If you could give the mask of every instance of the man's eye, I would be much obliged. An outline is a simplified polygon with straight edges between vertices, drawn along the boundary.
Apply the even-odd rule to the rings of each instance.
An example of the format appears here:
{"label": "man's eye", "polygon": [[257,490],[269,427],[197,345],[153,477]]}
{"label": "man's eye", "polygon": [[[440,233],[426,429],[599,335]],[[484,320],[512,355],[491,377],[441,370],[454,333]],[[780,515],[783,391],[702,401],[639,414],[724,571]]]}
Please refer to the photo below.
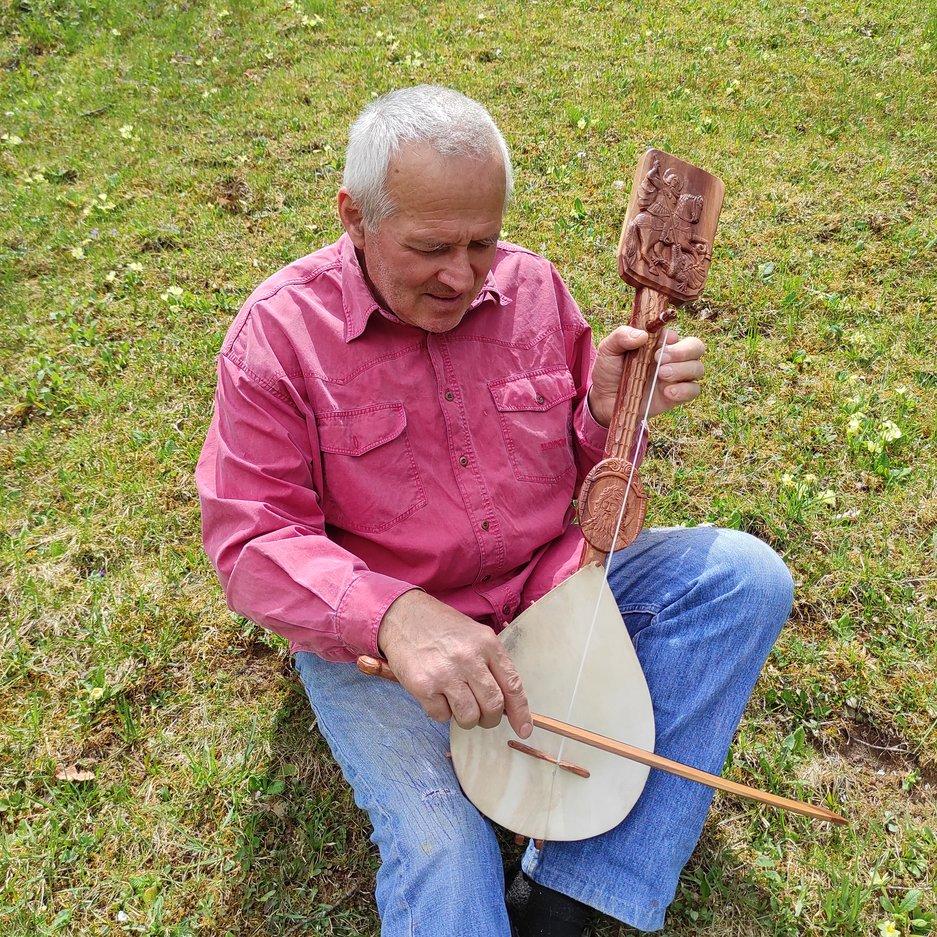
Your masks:
{"label": "man's eye", "polygon": [[422,254],[432,255],[437,254],[444,252],[446,248],[443,245],[438,247],[426,248],[417,248],[417,251]]}

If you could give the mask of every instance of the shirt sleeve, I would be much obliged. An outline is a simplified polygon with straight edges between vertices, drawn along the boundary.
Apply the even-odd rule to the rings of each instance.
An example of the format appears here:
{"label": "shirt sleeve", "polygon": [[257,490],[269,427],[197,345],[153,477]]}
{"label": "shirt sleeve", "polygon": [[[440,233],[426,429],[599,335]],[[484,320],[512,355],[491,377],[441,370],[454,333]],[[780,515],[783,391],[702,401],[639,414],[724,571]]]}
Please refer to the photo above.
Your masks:
{"label": "shirt sleeve", "polygon": [[[609,429],[597,422],[588,404],[588,394],[592,384],[592,370],[597,353],[592,338],[592,330],[559,274],[554,268],[553,272],[554,288],[561,320],[566,338],[568,365],[574,379],[577,391],[573,416],[573,425],[579,485],[592,467],[603,458]],[[646,452],[647,436],[646,432],[640,435],[632,460],[639,466]]]}
{"label": "shirt sleeve", "polygon": [[261,378],[223,355],[219,357],[214,414],[196,471],[202,514],[203,545],[219,576],[230,609],[285,637],[294,649],[312,651],[325,659],[348,662],[360,654],[379,655],[376,635],[385,612],[397,597],[416,586],[369,570],[365,563],[327,538],[319,496],[314,488],[311,468],[318,456],[315,424],[275,382]]}

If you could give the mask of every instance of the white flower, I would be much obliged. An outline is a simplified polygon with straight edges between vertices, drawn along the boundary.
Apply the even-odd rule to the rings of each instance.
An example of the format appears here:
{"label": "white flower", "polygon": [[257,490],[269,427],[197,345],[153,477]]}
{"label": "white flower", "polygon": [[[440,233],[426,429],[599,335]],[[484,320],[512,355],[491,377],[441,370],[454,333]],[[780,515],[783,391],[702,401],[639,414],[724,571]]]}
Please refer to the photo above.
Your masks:
{"label": "white flower", "polygon": [[85,255],[83,248],[80,246],[76,246],[72,248],[71,247],[70,252],[71,256],[76,259],[83,259]]}
{"label": "white flower", "polygon": [[126,269],[130,271],[139,273],[143,271],[143,264],[134,261],[127,264]]}
{"label": "white flower", "polygon": [[21,145],[23,142],[22,138],[15,134],[4,133],[0,138],[3,141],[7,143],[7,145],[11,147]]}
{"label": "white flower", "polygon": [[881,937],[900,937],[900,932],[893,920],[879,922],[879,930]]}
{"label": "white flower", "polygon": [[861,431],[862,426],[862,422],[865,418],[865,414],[857,411],[849,420],[846,431],[849,436],[855,435]]}
{"label": "white flower", "polygon": [[128,123],[121,126],[118,131],[121,137],[125,139],[132,139],[134,126]]}
{"label": "white flower", "polygon": [[884,441],[889,442],[896,440],[902,437],[903,434],[900,428],[892,421],[886,420],[882,425],[882,431],[881,436]]}

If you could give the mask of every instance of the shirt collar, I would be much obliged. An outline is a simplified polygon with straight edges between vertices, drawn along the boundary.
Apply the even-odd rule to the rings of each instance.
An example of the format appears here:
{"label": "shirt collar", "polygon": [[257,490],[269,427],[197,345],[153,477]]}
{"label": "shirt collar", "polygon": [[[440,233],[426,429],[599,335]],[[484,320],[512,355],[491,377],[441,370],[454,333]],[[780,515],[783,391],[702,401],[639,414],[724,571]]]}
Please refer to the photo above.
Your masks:
{"label": "shirt collar", "polygon": [[[403,324],[398,317],[378,303],[371,292],[364,275],[353,243],[346,233],[341,236],[339,246],[341,265],[343,308],[345,318],[344,339],[347,344],[361,335],[364,331],[372,314],[376,311],[392,322]],[[503,294],[492,271],[489,271],[481,289],[470,305],[469,312],[490,298],[502,307],[511,301]]]}

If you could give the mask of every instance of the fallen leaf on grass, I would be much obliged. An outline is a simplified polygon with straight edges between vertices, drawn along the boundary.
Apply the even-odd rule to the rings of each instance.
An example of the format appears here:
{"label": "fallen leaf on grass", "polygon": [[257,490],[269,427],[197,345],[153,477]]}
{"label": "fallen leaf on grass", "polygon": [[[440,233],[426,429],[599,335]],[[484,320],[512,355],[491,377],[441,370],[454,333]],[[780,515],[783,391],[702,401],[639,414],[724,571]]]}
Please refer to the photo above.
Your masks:
{"label": "fallen leaf on grass", "polygon": [[55,776],[58,780],[78,782],[85,781],[94,780],[95,776],[93,772],[80,769],[74,764],[57,771]]}

